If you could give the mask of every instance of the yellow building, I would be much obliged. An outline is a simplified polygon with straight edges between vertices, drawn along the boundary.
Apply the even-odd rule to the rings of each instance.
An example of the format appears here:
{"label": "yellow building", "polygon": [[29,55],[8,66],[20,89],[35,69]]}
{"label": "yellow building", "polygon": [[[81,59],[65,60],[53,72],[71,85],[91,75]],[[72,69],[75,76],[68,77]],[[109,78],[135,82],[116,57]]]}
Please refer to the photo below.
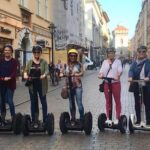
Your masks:
{"label": "yellow building", "polygon": [[50,4],[51,0],[45,0],[43,1],[37,0],[31,1],[33,0],[0,0],[0,50],[2,53],[2,49],[4,45],[8,43],[12,44],[15,50],[14,55],[18,60],[20,64],[20,67],[25,66],[26,62],[32,57],[32,46],[38,44],[42,45],[43,47],[43,57],[47,60],[48,64],[51,60],[51,39],[50,32],[48,28],[48,27],[50,23]]}

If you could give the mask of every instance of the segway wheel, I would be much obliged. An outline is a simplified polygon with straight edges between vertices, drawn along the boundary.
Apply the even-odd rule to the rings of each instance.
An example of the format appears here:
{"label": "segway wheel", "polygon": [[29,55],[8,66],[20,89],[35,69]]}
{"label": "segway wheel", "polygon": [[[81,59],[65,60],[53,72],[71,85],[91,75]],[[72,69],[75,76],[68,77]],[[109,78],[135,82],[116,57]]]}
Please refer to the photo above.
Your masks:
{"label": "segway wheel", "polygon": [[86,135],[90,135],[92,128],[92,116],[91,112],[87,112],[89,113],[85,113],[84,118],[84,130]]}
{"label": "segway wheel", "polygon": [[122,115],[120,118],[119,123],[120,131],[123,135],[126,131],[127,127],[127,119],[125,115]]}
{"label": "segway wheel", "polygon": [[14,134],[18,135],[19,134],[21,133],[22,117],[23,119],[23,117],[21,113],[17,113],[13,119],[12,121],[14,122],[12,122],[13,126],[13,130]]}
{"label": "segway wheel", "polygon": [[106,115],[107,114],[103,113],[99,115],[98,120],[98,127],[101,132],[105,130],[105,122],[107,119]]}
{"label": "segway wheel", "polygon": [[24,117],[23,115],[22,124],[22,131],[24,136],[28,136],[29,134],[29,127],[28,127],[31,122],[31,119],[29,115],[25,115]]}
{"label": "segway wheel", "polygon": [[129,117],[129,128],[130,134],[133,134],[134,132],[133,123],[132,125],[131,117]]}
{"label": "segway wheel", "polygon": [[53,135],[54,131],[54,115],[51,113],[47,115],[46,125],[46,129],[48,133],[48,135]]}
{"label": "segway wheel", "polygon": [[61,112],[60,120],[59,124],[61,132],[64,134],[66,134],[68,130],[66,126],[66,123],[69,122],[70,122],[70,117],[68,112],[63,112],[62,114]]}

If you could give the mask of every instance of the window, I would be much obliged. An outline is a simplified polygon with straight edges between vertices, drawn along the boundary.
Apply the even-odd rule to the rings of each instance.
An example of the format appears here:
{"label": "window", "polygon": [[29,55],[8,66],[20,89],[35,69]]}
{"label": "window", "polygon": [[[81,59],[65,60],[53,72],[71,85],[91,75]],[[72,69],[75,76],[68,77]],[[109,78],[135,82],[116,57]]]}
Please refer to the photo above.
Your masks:
{"label": "window", "polygon": [[121,47],[123,44],[123,39],[121,39],[120,41]]}
{"label": "window", "polygon": [[24,25],[31,26],[31,12],[27,9],[23,8],[25,7],[20,7],[22,19],[22,22]]}
{"label": "window", "polygon": [[70,3],[71,12],[71,16],[73,16],[73,0],[71,0]]}
{"label": "window", "polygon": [[20,5],[23,5],[21,6],[27,7],[28,0],[20,0]]}
{"label": "window", "polygon": [[48,19],[48,0],[45,0],[45,19]]}
{"label": "window", "polygon": [[41,3],[40,5],[40,0],[36,0],[36,14],[39,15],[40,15],[40,7]]}

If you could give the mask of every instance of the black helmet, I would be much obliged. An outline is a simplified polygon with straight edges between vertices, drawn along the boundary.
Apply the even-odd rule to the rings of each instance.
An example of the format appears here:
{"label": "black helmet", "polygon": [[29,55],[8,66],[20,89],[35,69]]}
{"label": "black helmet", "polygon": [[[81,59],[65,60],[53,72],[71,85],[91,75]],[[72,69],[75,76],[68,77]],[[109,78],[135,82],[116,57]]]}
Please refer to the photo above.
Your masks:
{"label": "black helmet", "polygon": [[114,47],[110,47],[112,48],[107,48],[106,52],[109,53],[110,52],[114,52],[115,54],[116,51]]}
{"label": "black helmet", "polygon": [[33,46],[32,50],[33,54],[35,52],[42,52],[42,47],[39,45],[35,45],[37,46]]}
{"label": "black helmet", "polygon": [[142,45],[138,47],[137,50],[138,51],[144,50],[147,51],[147,47],[143,45]]}

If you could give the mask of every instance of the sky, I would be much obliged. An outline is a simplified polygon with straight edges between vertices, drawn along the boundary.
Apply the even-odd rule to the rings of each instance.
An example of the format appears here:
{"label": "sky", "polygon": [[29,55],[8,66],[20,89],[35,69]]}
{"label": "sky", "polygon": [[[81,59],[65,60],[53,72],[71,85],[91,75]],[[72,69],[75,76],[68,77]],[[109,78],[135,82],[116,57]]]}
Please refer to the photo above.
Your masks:
{"label": "sky", "polygon": [[117,25],[122,25],[129,29],[129,38],[132,38],[134,35],[136,24],[138,20],[139,14],[141,10],[141,8],[142,0],[98,0],[98,1],[101,5],[102,9],[107,12],[108,16],[110,20],[110,22],[108,24],[110,31],[114,30]]}

